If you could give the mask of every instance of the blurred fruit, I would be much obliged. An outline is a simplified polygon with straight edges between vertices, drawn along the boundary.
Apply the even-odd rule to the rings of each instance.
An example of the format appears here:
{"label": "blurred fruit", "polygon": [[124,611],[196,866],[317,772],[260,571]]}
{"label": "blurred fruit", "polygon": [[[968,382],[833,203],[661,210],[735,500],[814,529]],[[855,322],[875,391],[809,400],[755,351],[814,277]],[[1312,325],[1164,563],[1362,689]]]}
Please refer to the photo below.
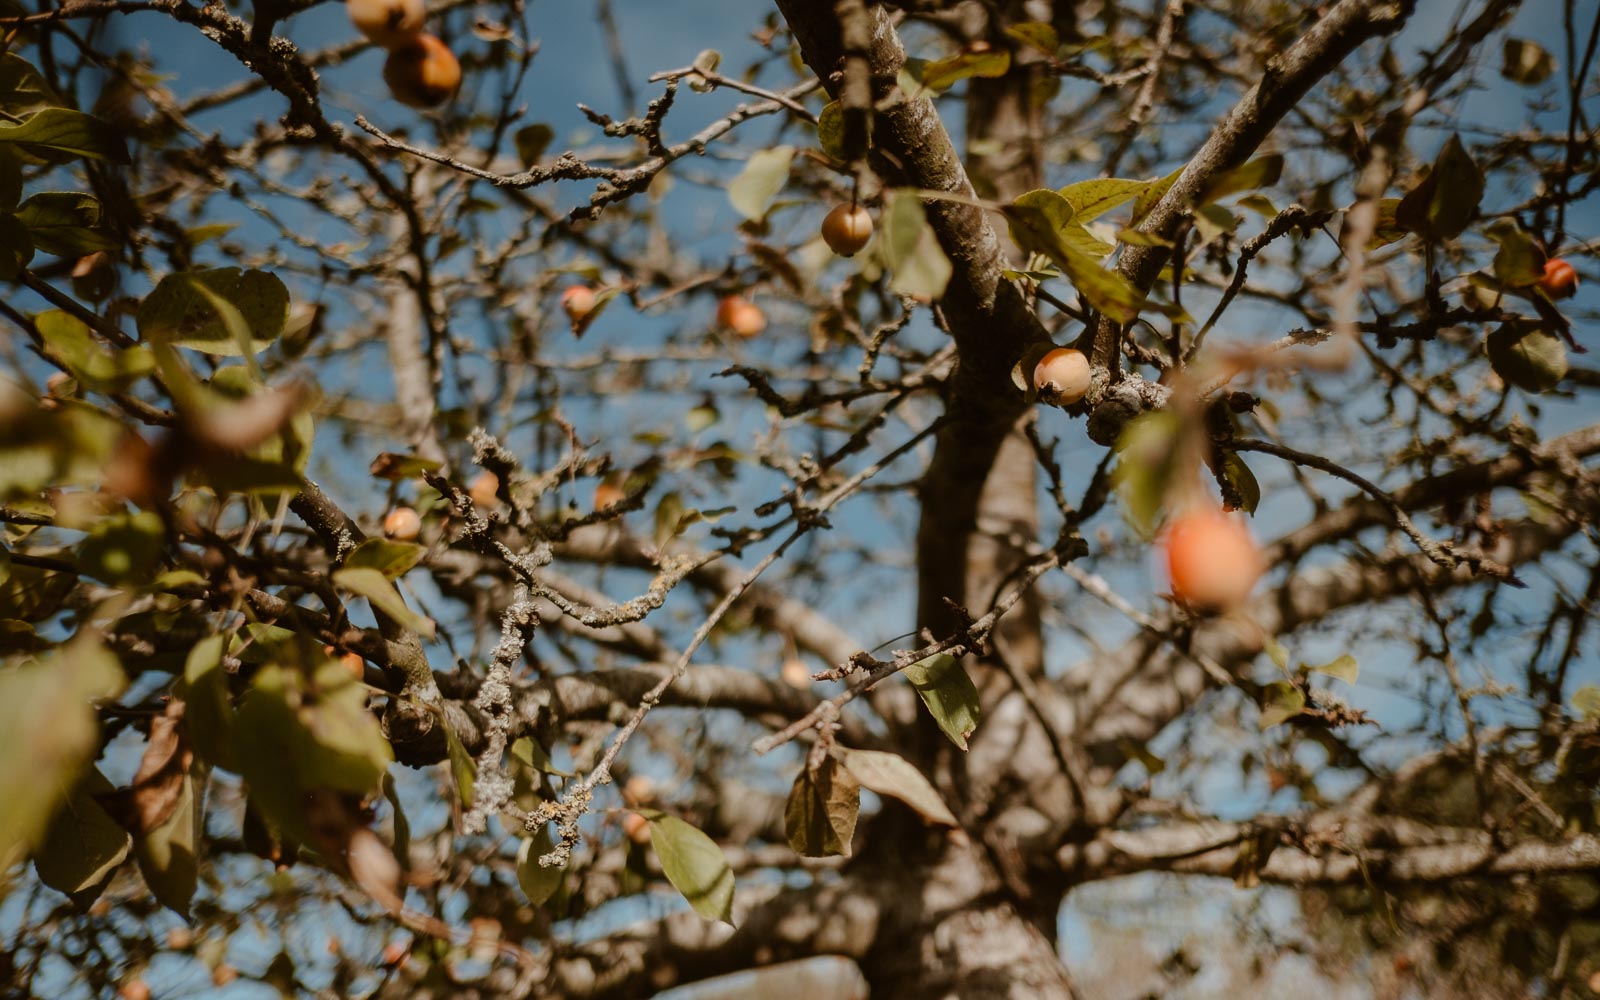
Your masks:
{"label": "blurred fruit", "polygon": [[383,77],[393,96],[402,103],[419,108],[435,107],[449,101],[459,88],[462,76],[460,64],[448,47],[434,35],[423,33],[393,49],[384,64]]}
{"label": "blurred fruit", "polygon": [[766,329],[766,318],[758,306],[741,296],[725,296],[719,303],[716,315],[717,324],[743,338],[754,338]]}
{"label": "blurred fruit", "polygon": [[497,495],[500,485],[498,476],[494,473],[489,471],[484,471],[472,480],[468,492],[475,505],[482,507],[491,507],[497,504],[498,500]]}
{"label": "blurred fruit", "polygon": [[654,801],[657,793],[655,782],[646,775],[633,775],[628,779],[623,788],[622,793],[625,801],[631,805],[641,805],[648,804]]}
{"label": "blurred fruit", "polygon": [[561,295],[561,307],[574,324],[581,323],[594,308],[596,294],[593,289],[585,285],[577,285],[567,288]]}
{"label": "blurred fruit", "polygon": [[797,689],[804,690],[809,690],[812,685],[811,673],[803,660],[792,658],[783,662],[781,670],[781,679],[787,684]]}
{"label": "blurred fruit", "polygon": [[644,845],[650,842],[651,834],[648,820],[640,814],[630,812],[623,817],[622,828],[629,840],[636,844]]}
{"label": "blurred fruit", "polygon": [[1179,515],[1169,526],[1164,542],[1169,576],[1174,595],[1195,610],[1220,611],[1237,606],[1246,599],[1264,570],[1261,554],[1244,523],[1239,519],[1207,505]]}
{"label": "blurred fruit", "polygon": [[383,531],[386,536],[401,541],[413,541],[420,536],[421,519],[415,510],[409,507],[398,507],[389,512],[383,523]]}
{"label": "blurred fruit", "polygon": [[351,22],[366,37],[386,49],[394,49],[417,38],[420,34],[426,18],[426,12],[423,0],[347,0],[346,5]]}

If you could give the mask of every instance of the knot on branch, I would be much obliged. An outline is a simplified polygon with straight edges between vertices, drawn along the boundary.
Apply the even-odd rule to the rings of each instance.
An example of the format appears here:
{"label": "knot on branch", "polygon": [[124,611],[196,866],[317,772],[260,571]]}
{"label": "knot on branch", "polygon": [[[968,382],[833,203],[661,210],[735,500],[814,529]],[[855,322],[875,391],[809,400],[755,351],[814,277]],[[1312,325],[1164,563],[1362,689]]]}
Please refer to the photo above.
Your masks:
{"label": "knot on branch", "polygon": [[1162,408],[1170,399],[1170,390],[1164,385],[1146,380],[1135,374],[1130,374],[1122,381],[1108,388],[1089,414],[1087,432],[1090,439],[1096,443],[1108,447],[1114,445],[1128,423],[1142,414]]}

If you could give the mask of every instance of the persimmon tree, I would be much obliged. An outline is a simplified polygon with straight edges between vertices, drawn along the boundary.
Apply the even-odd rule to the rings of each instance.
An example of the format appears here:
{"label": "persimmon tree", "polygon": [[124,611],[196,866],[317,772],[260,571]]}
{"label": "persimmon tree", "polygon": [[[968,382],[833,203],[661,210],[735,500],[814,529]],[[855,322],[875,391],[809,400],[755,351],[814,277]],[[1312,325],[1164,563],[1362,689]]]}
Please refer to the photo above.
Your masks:
{"label": "persimmon tree", "polygon": [[[0,978],[24,995],[177,995],[245,979],[322,995],[628,997],[736,971],[768,968],[793,986],[831,955],[832,994],[982,998],[1074,995],[1056,934],[1064,901],[1137,873],[1292,890],[1330,978],[1382,970],[1386,989],[1469,995],[1600,988],[1600,700],[1594,639],[1599,441],[1587,293],[1600,150],[1591,120],[1600,14],[1580,3],[1189,0],[918,3],[597,4],[380,4],[5,0],[0,19],[0,323]],[[604,64],[613,79],[591,95],[543,67]]]}

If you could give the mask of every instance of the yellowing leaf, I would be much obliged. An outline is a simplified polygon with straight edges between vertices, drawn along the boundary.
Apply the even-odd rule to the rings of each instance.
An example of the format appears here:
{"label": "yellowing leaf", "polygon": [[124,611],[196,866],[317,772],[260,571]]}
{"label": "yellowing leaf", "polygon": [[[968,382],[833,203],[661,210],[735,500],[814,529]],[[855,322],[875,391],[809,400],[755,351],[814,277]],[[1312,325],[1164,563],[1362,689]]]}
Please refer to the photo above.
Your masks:
{"label": "yellowing leaf", "polygon": [[958,822],[934,787],[912,763],[893,753],[836,747],[835,753],[848,771],[865,787],[878,794],[892,796],[910,806],[931,823],[952,827],[958,826]]}

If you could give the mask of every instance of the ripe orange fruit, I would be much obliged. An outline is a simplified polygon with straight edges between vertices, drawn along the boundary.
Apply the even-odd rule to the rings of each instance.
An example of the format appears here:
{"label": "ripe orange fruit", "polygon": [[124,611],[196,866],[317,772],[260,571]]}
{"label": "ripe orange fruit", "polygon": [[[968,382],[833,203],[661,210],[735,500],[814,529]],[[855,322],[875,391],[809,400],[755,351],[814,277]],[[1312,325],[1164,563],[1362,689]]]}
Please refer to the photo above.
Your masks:
{"label": "ripe orange fruit", "polygon": [[752,338],[763,332],[766,326],[766,319],[760,308],[742,296],[733,295],[724,297],[719,303],[716,315],[717,324],[743,338]]}
{"label": "ripe orange fruit", "polygon": [[657,793],[655,782],[646,775],[633,775],[627,780],[622,790],[622,794],[625,801],[632,805],[642,805],[647,804],[655,800]]}
{"label": "ripe orange fruit", "polygon": [[825,243],[839,256],[850,257],[865,247],[870,240],[873,230],[873,221],[869,211],[858,205],[838,205],[828,213],[821,226],[821,235]]}
{"label": "ripe orange fruit", "polygon": [[594,309],[595,294],[594,290],[584,285],[578,285],[567,288],[561,295],[561,306],[573,323],[580,323]]}
{"label": "ripe orange fruit", "polygon": [[383,69],[383,77],[393,96],[402,103],[415,107],[424,108],[437,106],[451,99],[459,88],[462,76],[460,64],[448,47],[434,35],[423,33],[401,44],[390,52]]}
{"label": "ripe orange fruit", "polygon": [[1169,525],[1164,542],[1168,573],[1174,595],[1187,605],[1198,610],[1219,611],[1237,606],[1246,599],[1264,570],[1261,554],[1244,523],[1215,508],[1200,507],[1180,515]]}
{"label": "ripe orange fruit", "polygon": [[366,37],[386,49],[393,49],[414,39],[421,33],[426,15],[423,0],[347,0],[346,5],[351,22]]}
{"label": "ripe orange fruit", "polygon": [[1562,258],[1553,257],[1546,260],[1543,275],[1538,283],[1548,296],[1554,299],[1566,298],[1576,294],[1579,284],[1578,276],[1573,266]]}
{"label": "ripe orange fruit", "polygon": [[1041,400],[1053,405],[1062,405],[1074,403],[1082,399],[1089,389],[1091,372],[1087,357],[1082,352],[1069,348],[1058,348],[1047,353],[1036,365],[1033,375],[1033,385]]}
{"label": "ripe orange fruit", "polygon": [[399,507],[389,512],[383,523],[384,534],[391,538],[402,541],[413,541],[420,535],[421,525],[421,518],[414,509],[407,507]]}

